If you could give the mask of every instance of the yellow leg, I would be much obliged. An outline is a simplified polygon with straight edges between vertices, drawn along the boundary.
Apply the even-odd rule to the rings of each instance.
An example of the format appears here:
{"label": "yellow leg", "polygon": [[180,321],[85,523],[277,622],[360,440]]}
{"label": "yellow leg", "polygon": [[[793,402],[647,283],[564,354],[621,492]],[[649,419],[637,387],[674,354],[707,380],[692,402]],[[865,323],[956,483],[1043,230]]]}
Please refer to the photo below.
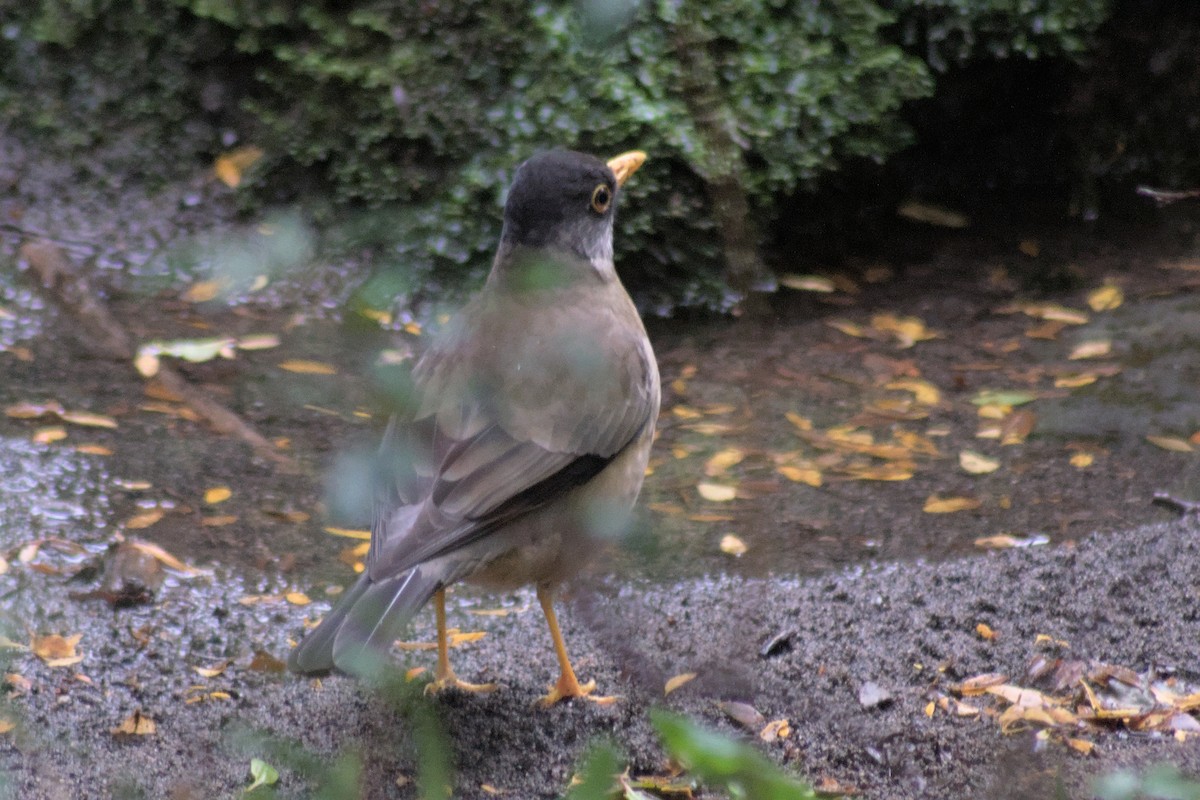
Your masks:
{"label": "yellow leg", "polygon": [[580,684],[570,663],[565,644],[552,603],[552,594],[550,590],[538,587],[537,596],[547,621],[560,669],[560,676],[555,686],[537,702],[540,707],[548,707],[564,699],[579,697],[603,705],[615,703],[618,698],[614,696],[592,696],[595,686],[594,679],[585,684]]}
{"label": "yellow leg", "polygon": [[445,589],[440,589],[435,593],[434,600],[437,634],[437,666],[434,680],[425,686],[426,693],[435,693],[451,688],[469,692],[490,692],[497,688],[497,684],[474,684],[459,680],[451,666],[448,652],[449,648],[446,624],[445,605]]}

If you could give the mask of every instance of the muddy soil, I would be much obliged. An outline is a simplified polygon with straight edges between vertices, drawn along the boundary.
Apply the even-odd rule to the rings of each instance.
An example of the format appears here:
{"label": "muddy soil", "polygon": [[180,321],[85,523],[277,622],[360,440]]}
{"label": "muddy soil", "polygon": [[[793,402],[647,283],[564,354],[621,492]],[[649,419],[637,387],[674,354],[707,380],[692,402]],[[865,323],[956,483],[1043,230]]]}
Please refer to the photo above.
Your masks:
{"label": "muddy soil", "polygon": [[[963,679],[992,671],[1029,686],[1028,665],[1039,658],[1106,662],[1194,687],[1200,680],[1194,577],[1200,567],[1196,521],[1150,503],[1155,491],[1200,500],[1200,447],[1163,449],[1145,436],[1186,443],[1200,430],[1200,271],[1193,230],[1178,223],[1118,231],[1028,226],[945,234],[917,261],[852,264],[836,293],[781,292],[771,321],[667,320],[650,324],[666,385],[662,430],[631,539],[572,588],[563,619],[579,671],[622,701],[532,710],[555,666],[543,623],[529,595],[454,594],[452,622],[487,635],[454,651],[463,678],[504,684],[491,696],[441,695],[432,703],[455,763],[455,797],[560,797],[592,742],[615,740],[636,774],[667,769],[646,711],[669,707],[751,742],[795,773],[873,798],[1051,797],[1088,798],[1090,779],[1118,767],[1170,762],[1200,773],[1195,740],[1110,726],[1076,733],[1096,746],[1089,757],[1033,726],[1002,734],[994,713],[963,717],[936,705]],[[116,429],[65,426],[66,439],[33,438],[57,421],[0,418],[0,605],[6,637],[25,644],[32,634],[80,634],[81,660],[53,668],[20,647],[7,647],[12,731],[0,735],[0,762],[12,797],[236,797],[249,782],[248,759],[261,756],[281,767],[280,796],[306,797],[340,755],[362,765],[361,796],[413,798],[420,748],[394,695],[336,676],[317,683],[277,672],[278,661],[353,577],[354,541],[326,531],[367,525],[360,468],[385,416],[373,367],[381,350],[419,350],[421,336],[383,330],[339,309],[368,266],[351,261],[300,270],[232,303],[185,303],[179,294],[201,277],[178,271],[170,255],[205,230],[237,232],[219,190],[202,180],[152,196],[64,197],[71,176],[24,167],[0,203],[0,406],[47,400],[113,417]],[[187,378],[245,417],[295,461],[286,471],[152,396],[130,366],[95,355],[75,323],[16,269],[16,248],[35,232],[59,241],[104,292],[107,304],[139,340],[278,333],[281,347],[181,367]],[[129,538],[152,542],[204,572],[193,576],[149,567],[149,583],[163,582],[146,604],[107,591],[119,542]],[[1009,444],[976,436],[986,423],[973,400],[985,388],[1032,393],[1033,429]],[[851,424],[877,444],[919,443],[914,452],[858,464],[809,435],[789,414],[822,433]],[[769,744],[736,726],[714,702],[751,703],[769,720],[788,719],[792,734]],[[936,337],[908,346],[892,337],[850,335],[883,314],[919,318]],[[1088,319],[1054,329],[1010,306],[1033,301],[1079,309]],[[1093,313],[1086,299],[1108,281],[1124,290],[1121,306]],[[863,481],[852,469],[896,463],[907,478]],[[289,358],[333,365],[336,375],[298,374],[278,367]],[[811,462],[823,472],[818,486],[792,479],[779,467]],[[964,449],[999,462],[995,471],[973,474],[959,466]],[[900,381],[924,380],[939,390],[937,402],[916,403]],[[954,514],[923,511],[933,495],[978,503]],[[136,711],[156,724],[149,735],[112,733]],[[1071,360],[1076,346],[1105,338],[1112,346],[1102,358]],[[397,669],[432,666],[430,652],[401,650]],[[991,552],[976,542],[1003,533],[1028,546]],[[733,499],[705,499],[700,482],[734,488]],[[664,681],[686,671],[698,677],[665,697]],[[421,615],[411,638],[428,642],[433,621]],[[709,459],[733,448],[742,458],[719,469]],[[210,503],[205,490],[225,486],[233,496]],[[1061,270],[1052,292],[1034,278]],[[130,522],[149,511],[159,518],[144,528]]]}

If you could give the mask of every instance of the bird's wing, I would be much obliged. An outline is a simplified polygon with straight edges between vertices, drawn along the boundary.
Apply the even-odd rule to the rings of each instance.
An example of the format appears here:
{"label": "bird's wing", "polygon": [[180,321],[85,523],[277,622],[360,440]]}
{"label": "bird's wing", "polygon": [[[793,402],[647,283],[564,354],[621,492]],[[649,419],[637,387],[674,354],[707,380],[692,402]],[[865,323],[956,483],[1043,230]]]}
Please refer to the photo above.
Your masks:
{"label": "bird's wing", "polygon": [[389,576],[472,543],[506,523],[545,504],[591,479],[652,423],[658,407],[656,366],[637,318],[592,308],[587,320],[572,319],[558,306],[540,310],[534,324],[499,303],[490,308],[474,309],[477,324],[468,335],[451,336],[428,351],[415,372],[420,402],[413,420],[391,430],[383,449],[399,454],[408,471],[403,479],[388,477],[377,505],[368,570],[374,579]]}

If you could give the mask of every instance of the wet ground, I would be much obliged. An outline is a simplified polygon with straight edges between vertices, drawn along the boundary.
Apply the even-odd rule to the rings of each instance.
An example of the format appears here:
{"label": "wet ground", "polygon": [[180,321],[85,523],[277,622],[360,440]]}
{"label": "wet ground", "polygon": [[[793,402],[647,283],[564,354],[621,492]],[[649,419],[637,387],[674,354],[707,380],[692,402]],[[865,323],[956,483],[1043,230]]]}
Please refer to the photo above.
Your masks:
{"label": "wet ground", "polygon": [[[770,321],[656,321],[650,326],[666,384],[662,425],[637,527],[626,546],[579,583],[566,605],[565,626],[581,672],[624,698],[617,706],[530,710],[554,670],[543,624],[528,596],[454,595],[453,622],[487,636],[454,652],[462,676],[505,684],[495,695],[439,698],[434,704],[457,763],[457,796],[559,797],[591,741],[614,738],[638,774],[667,769],[645,712],[664,705],[752,741],[713,701],[740,701],[790,725],[791,735],[757,746],[801,775],[874,798],[1049,797],[1060,780],[1068,797],[1088,797],[1087,780],[1117,767],[1169,761],[1200,771],[1194,739],[1112,725],[1065,730],[1031,724],[1003,734],[994,714],[958,715],[954,689],[965,678],[995,672],[1032,687],[1031,659],[1098,660],[1193,687],[1200,681],[1194,576],[1200,566],[1195,523],[1150,502],[1155,491],[1200,500],[1200,253],[1177,225],[1120,232],[1018,229],[947,234],[917,263],[863,263],[836,274],[813,264],[795,271],[833,279],[830,293],[784,289]],[[0,735],[0,762],[17,797],[233,797],[248,783],[251,756],[293,765],[304,754],[361,763],[364,797],[414,797],[418,755],[408,716],[384,695],[339,677],[317,683],[278,673],[277,661],[352,577],[357,541],[325,530],[366,526],[358,470],[379,429],[378,356],[420,349],[420,335],[382,332],[377,322],[339,309],[367,271],[351,258],[331,267],[305,260],[312,243],[301,230],[279,256],[267,231],[231,227],[221,190],[205,179],[108,204],[69,195],[71,177],[21,153],[0,203],[0,408],[33,402],[110,416],[116,428],[0,416],[0,593],[6,637],[21,645],[37,634],[79,635],[80,660],[54,667],[19,647],[7,647],[12,731]],[[60,242],[138,341],[274,333],[280,346],[179,367],[188,379],[243,416],[294,460],[287,469],[210,430],[171,399],[151,395],[130,365],[94,354],[75,320],[15,269],[17,247],[34,232]],[[231,302],[187,302],[185,293],[232,252],[246,262]],[[132,555],[122,540],[150,541],[203,572],[193,576]],[[305,797],[324,772],[283,769],[280,794]],[[300,265],[255,288],[254,256]],[[154,734],[113,734],[136,710],[156,724]],[[147,605],[119,585],[129,575],[158,588]],[[280,369],[289,359],[334,366],[336,375]],[[1031,277],[1058,270],[1065,288],[1036,292]],[[690,671],[697,678],[664,698],[665,680]],[[402,651],[404,666],[430,666],[429,652]],[[428,641],[432,621],[421,617],[412,638]],[[1087,757],[1065,742],[1073,736],[1095,745]]]}

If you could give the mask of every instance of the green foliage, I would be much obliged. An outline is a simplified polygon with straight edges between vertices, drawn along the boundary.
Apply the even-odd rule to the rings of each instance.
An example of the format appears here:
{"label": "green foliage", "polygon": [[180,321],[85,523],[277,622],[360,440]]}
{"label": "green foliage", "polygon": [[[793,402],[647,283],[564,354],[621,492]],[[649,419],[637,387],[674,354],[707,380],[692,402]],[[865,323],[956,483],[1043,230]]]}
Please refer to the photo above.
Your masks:
{"label": "green foliage", "polygon": [[1200,800],[1200,782],[1186,778],[1176,767],[1169,765],[1161,765],[1148,769],[1143,775],[1123,770],[1107,774],[1097,779],[1093,787],[1095,795],[1102,800]]}
{"label": "green foliage", "polygon": [[926,62],[939,72],[974,59],[988,57],[1000,59],[1015,56],[1034,58],[1061,55],[1080,57],[1089,50],[1094,32],[1109,16],[1112,10],[1112,0],[979,0],[895,0],[890,5],[899,16],[902,39],[906,45],[920,50]]}
{"label": "green foliage", "polygon": [[729,792],[733,798],[751,798],[755,800],[816,800],[817,796],[813,790],[786,774],[751,747],[699,726],[684,717],[661,711],[651,712],[651,719],[669,753],[710,787],[720,787]]}
{"label": "green foliage", "polygon": [[570,787],[563,800],[611,800],[615,789],[615,777],[621,769],[620,757],[615,748],[608,744],[601,744],[591,748],[587,754],[579,774],[579,782]]}
{"label": "green foliage", "polygon": [[612,155],[637,146],[651,158],[626,189],[618,236],[618,261],[645,303],[665,309],[676,303],[722,303],[721,258],[730,223],[714,206],[714,184],[741,186],[736,215],[752,216],[761,232],[777,222],[781,198],[854,161],[883,161],[912,138],[899,113],[904,103],[934,91],[930,69],[982,55],[1079,53],[1108,8],[1107,0],[725,0],[700,5],[658,0],[499,0],[291,3],[280,0],[33,0],[0,0],[6,22],[0,41],[0,120],[21,120],[39,131],[54,131],[88,153],[110,135],[113,119],[138,135],[128,163],[161,169],[169,147],[183,143],[210,155],[228,144],[227,130],[269,154],[253,179],[249,202],[300,201],[319,213],[364,204],[378,215],[359,229],[374,237],[381,269],[404,272],[409,286],[448,276],[476,284],[499,234],[499,206],[516,164],[537,150],[561,146]]}

